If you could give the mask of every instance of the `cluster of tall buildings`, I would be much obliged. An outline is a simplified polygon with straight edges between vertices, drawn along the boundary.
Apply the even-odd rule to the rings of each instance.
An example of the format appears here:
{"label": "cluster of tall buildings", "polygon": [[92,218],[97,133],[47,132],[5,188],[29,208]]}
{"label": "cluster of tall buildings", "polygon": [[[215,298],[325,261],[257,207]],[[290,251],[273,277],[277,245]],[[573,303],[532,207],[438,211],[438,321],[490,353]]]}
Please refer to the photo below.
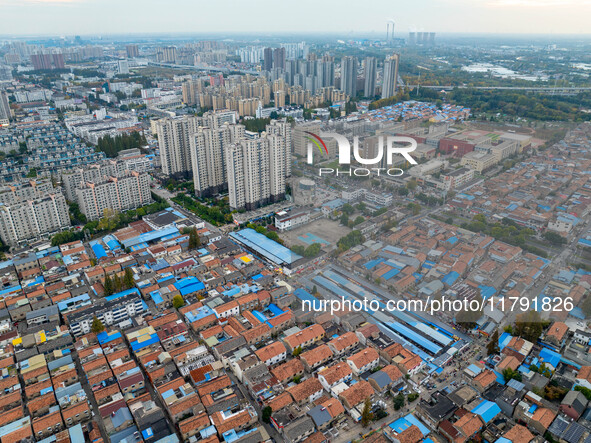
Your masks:
{"label": "cluster of tall buildings", "polygon": [[156,121],[155,128],[158,136],[163,172],[168,175],[187,174],[192,172],[195,192],[197,196],[209,196],[228,189],[230,206],[236,208],[254,209],[266,203],[282,200],[285,195],[286,179],[291,173],[291,125],[285,121],[272,121],[261,135],[246,132],[244,126],[236,124],[235,112],[206,113],[203,117],[184,116],[177,118],[167,118]]}
{"label": "cluster of tall buildings", "polygon": [[435,45],[435,40],[436,32],[409,32],[408,44],[412,46],[417,45]]}
{"label": "cluster of tall buildings", "polygon": [[[358,92],[358,88],[361,84],[358,80],[359,62],[356,56],[346,56],[341,59],[340,75],[340,89],[348,95],[352,97],[356,96]],[[382,79],[381,98],[387,98],[393,96],[396,92],[398,78],[399,60],[398,54],[393,54],[385,59],[383,64]],[[366,97],[372,97],[376,95],[377,82],[378,76],[378,62],[376,57],[367,57],[363,62],[363,95]]]}
{"label": "cluster of tall buildings", "polygon": [[35,70],[46,70],[65,69],[64,56],[61,52],[53,52],[41,51],[31,55],[31,62]]}

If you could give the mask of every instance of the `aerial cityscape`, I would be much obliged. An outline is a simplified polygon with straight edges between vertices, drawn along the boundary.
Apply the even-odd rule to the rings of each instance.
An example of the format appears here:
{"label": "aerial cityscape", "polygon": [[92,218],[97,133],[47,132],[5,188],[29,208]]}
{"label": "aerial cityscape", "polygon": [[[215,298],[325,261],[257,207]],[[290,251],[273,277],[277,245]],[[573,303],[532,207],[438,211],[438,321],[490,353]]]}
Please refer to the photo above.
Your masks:
{"label": "aerial cityscape", "polygon": [[338,2],[161,2],[69,0],[0,0],[0,221],[0,443],[178,443],[484,443],[591,443],[591,36],[588,32],[591,3],[585,0],[430,0],[404,5],[382,0],[368,3]]}

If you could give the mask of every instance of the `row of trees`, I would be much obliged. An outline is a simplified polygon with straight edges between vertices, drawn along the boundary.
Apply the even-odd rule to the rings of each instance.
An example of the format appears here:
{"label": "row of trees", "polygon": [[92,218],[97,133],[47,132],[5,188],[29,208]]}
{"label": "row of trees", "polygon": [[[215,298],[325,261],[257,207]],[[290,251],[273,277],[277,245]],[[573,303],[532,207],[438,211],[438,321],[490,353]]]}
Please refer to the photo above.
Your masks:
{"label": "row of trees", "polygon": [[307,258],[313,258],[319,255],[321,251],[321,245],[318,243],[314,243],[306,247],[299,245],[295,245],[291,248],[292,252]]}
{"label": "row of trees", "polygon": [[364,241],[364,238],[360,231],[354,230],[337,241],[337,245],[340,251],[342,252],[346,251],[351,248],[360,244]]}
{"label": "row of trees", "polygon": [[109,296],[119,292],[133,288],[135,285],[133,275],[131,268],[126,268],[122,280],[118,274],[114,274],[112,278],[108,275],[105,276],[104,283],[104,295]]}
{"label": "row of trees", "polygon": [[120,151],[128,149],[137,148],[147,145],[146,138],[138,132],[136,131],[129,134],[122,134],[115,137],[107,136],[103,137],[98,140],[97,149],[102,152],[104,152],[107,157],[112,158],[117,156]]}
{"label": "row of trees", "polygon": [[219,226],[227,223],[231,223],[233,219],[229,206],[225,205],[221,207],[217,205],[210,206],[204,205],[196,201],[191,197],[185,194],[179,194],[171,200],[191,211],[204,220],[209,222],[214,225]]}
{"label": "row of trees", "polygon": [[[104,210],[103,218],[86,223],[81,230],[70,230],[61,232],[54,235],[51,240],[52,247],[78,240],[83,240],[86,232],[92,236],[119,229],[126,226],[130,223],[139,219],[146,215],[151,214],[165,209],[170,205],[163,199],[152,193],[155,202],[140,208],[119,213],[109,209]],[[72,204],[70,208],[70,214],[72,221],[76,219],[82,224],[87,218],[77,209],[77,205]]]}

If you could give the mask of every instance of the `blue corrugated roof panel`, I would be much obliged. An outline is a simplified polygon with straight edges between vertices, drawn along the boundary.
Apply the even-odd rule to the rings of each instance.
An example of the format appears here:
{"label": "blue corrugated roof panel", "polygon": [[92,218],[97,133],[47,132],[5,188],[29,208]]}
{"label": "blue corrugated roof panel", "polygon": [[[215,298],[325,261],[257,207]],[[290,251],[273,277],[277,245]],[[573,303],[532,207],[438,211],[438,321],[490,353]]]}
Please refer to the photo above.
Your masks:
{"label": "blue corrugated roof panel", "polygon": [[497,415],[501,413],[501,408],[495,403],[487,400],[483,400],[479,405],[474,408],[471,412],[481,417],[484,423],[487,424],[494,419]]}
{"label": "blue corrugated roof panel", "polygon": [[240,231],[230,233],[230,237],[254,251],[254,252],[259,253],[277,265],[290,264],[302,258],[300,255],[294,253],[289,249],[250,228],[247,228]]}
{"label": "blue corrugated roof panel", "polygon": [[442,348],[424,337],[411,330],[405,326],[400,323],[396,322],[392,322],[387,324],[393,329],[411,341],[422,347],[427,350],[435,354],[439,352]]}

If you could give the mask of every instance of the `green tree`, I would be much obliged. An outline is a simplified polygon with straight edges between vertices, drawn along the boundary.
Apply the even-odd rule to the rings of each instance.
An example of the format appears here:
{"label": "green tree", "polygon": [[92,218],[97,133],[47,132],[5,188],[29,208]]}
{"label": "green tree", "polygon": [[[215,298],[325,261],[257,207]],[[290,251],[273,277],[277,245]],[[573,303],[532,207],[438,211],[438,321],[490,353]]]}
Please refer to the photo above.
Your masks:
{"label": "green tree", "polygon": [[135,285],[133,273],[131,269],[132,268],[126,267],[123,282],[125,289],[130,289],[134,287]]}
{"label": "green tree", "polygon": [[36,178],[37,176],[37,169],[35,168],[31,168],[27,174],[26,177],[29,178]]}
{"label": "green tree", "polygon": [[179,309],[185,305],[185,302],[183,298],[180,294],[178,294],[174,296],[172,302],[174,308],[178,310]]}
{"label": "green tree", "polygon": [[493,355],[499,353],[500,349],[499,348],[498,341],[499,337],[498,330],[495,330],[488,344],[487,345],[487,354],[489,355]]}
{"label": "green tree", "polygon": [[299,356],[303,351],[302,347],[300,345],[293,350],[292,355],[295,357]]}
{"label": "green tree", "polygon": [[517,316],[514,328],[514,334],[527,340],[536,344],[543,331],[543,323],[540,314],[534,310],[529,311]]}
{"label": "green tree", "polygon": [[262,421],[265,423],[270,423],[270,420],[273,412],[271,407],[269,406],[267,406],[263,408],[262,413]]}
{"label": "green tree", "polygon": [[371,411],[371,403],[369,398],[367,398],[364,403],[364,406],[361,415],[361,423],[363,427],[367,427],[372,420],[373,418],[373,414]]}
{"label": "green tree", "polygon": [[394,397],[394,408],[395,410],[399,410],[404,406],[405,402],[405,398],[403,394],[401,393]]}
{"label": "green tree", "polygon": [[507,369],[503,370],[502,374],[506,382],[507,382],[512,379],[515,379],[516,381],[520,381],[522,380],[522,376],[520,372],[518,371],[513,370],[510,368],[505,368]]}
{"label": "green tree", "polygon": [[92,321],[91,328],[91,332],[97,334],[105,330],[105,327],[101,321],[98,317],[94,316]]}
{"label": "green tree", "polygon": [[113,282],[110,276],[106,274],[104,281],[104,292],[105,296],[109,296],[113,294],[114,292]]}
{"label": "green tree", "polygon": [[114,274],[112,281],[113,281],[113,289],[116,294],[122,290],[122,282],[120,277],[118,274]]}
{"label": "green tree", "polygon": [[193,228],[190,233],[189,236],[189,249],[195,249],[199,248],[201,244],[199,236],[196,228]]}

